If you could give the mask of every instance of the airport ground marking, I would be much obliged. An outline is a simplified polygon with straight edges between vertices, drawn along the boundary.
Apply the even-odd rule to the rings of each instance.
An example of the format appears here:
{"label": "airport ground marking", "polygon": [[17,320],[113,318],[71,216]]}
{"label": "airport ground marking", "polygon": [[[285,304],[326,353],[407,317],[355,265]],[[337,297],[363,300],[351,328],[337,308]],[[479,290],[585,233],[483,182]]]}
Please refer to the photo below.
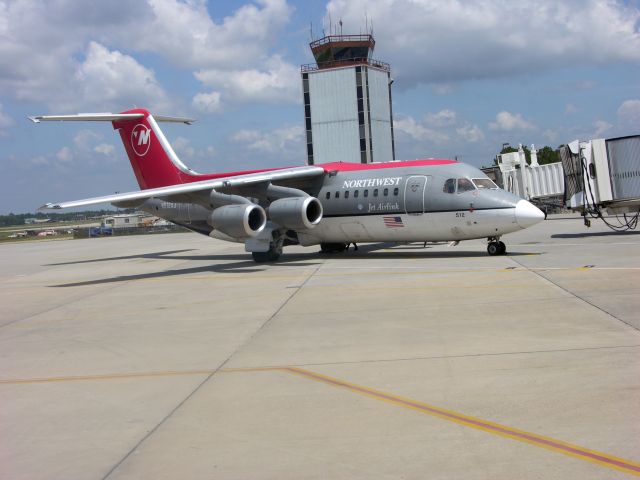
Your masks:
{"label": "airport ground marking", "polygon": [[293,366],[289,367],[241,368],[223,370],[222,372],[233,373],[267,371],[283,371],[315,381],[351,391],[374,399],[413,410],[465,426],[560,453],[575,458],[634,475],[640,477],[640,463],[624,459],[576,445],[504,425],[488,421],[414,400],[356,384],[301,368]]}
{"label": "airport ground marking", "polygon": [[466,426],[552,450],[570,456],[602,465],[611,468],[640,476],[640,464],[575,445],[503,425],[487,421],[410,399],[398,396],[299,368],[295,367],[287,367],[286,371],[320,382],[342,388],[382,401],[414,410]]}
{"label": "airport ground marking", "polygon": [[[228,368],[218,372],[223,373],[244,373],[274,371],[284,372],[343,389],[397,406],[412,410],[461,425],[532,445],[633,475],[640,476],[640,463],[635,462],[583,447],[497,423],[488,421],[443,408],[360,385],[294,366],[276,366],[270,367]],[[202,370],[167,371],[58,377],[19,379],[0,379],[0,384],[27,384],[120,379],[208,375],[215,373],[215,369],[204,369]]]}
{"label": "airport ground marking", "polygon": [[50,383],[55,383],[81,381],[104,380],[111,380],[141,378],[166,377],[173,376],[196,376],[209,375],[215,371],[211,369],[207,370],[167,371],[145,372],[138,372],[118,373],[95,375],[84,375],[70,376],[48,377],[33,378],[13,379],[0,379],[0,385],[5,384],[27,384]]}

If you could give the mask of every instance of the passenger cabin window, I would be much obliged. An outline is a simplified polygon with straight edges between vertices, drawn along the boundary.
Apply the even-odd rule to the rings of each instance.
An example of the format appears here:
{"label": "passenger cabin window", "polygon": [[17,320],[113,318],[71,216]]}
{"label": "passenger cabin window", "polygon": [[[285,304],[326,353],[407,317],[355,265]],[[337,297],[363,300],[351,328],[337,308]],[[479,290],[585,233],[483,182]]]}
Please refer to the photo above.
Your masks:
{"label": "passenger cabin window", "polygon": [[341,192],[337,191],[335,193],[335,198],[339,198],[340,197],[340,193]]}
{"label": "passenger cabin window", "polygon": [[326,198],[327,200],[330,199],[331,195],[331,193],[329,192],[326,193]]}
{"label": "passenger cabin window", "polygon": [[378,195],[378,189],[374,189],[373,194],[374,197],[377,197]]}
{"label": "passenger cabin window", "polygon": [[469,179],[463,178],[459,178],[457,181],[457,192],[459,193],[463,193],[467,191],[475,190],[475,186],[473,184]]}
{"label": "passenger cabin window", "polygon": [[365,198],[368,197],[369,192],[368,189],[365,189],[363,193],[363,195]]}
{"label": "passenger cabin window", "polygon": [[383,195],[386,196],[388,196],[388,188],[385,188],[383,191]]}
{"label": "passenger cabin window", "polygon": [[479,189],[498,189],[498,187],[493,181],[488,178],[474,178],[472,180],[475,186]]}
{"label": "passenger cabin window", "polygon": [[398,196],[399,192],[399,188],[394,188],[393,194],[394,196]]}
{"label": "passenger cabin window", "polygon": [[452,178],[446,180],[443,188],[443,192],[452,194],[455,193],[456,184],[456,180]]}
{"label": "passenger cabin window", "polygon": [[344,194],[344,198],[346,198],[344,199],[349,198],[349,191],[345,191]]}
{"label": "passenger cabin window", "polygon": [[355,190],[354,193],[354,198],[357,198],[359,195],[359,190]]}

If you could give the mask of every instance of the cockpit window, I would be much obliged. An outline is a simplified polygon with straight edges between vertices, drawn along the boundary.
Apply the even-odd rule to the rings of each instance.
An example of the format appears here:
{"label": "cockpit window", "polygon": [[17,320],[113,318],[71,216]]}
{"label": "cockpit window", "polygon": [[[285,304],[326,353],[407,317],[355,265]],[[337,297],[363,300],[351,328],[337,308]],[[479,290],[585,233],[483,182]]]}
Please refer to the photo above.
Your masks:
{"label": "cockpit window", "polygon": [[457,181],[457,191],[458,193],[462,193],[468,191],[475,190],[475,186],[473,184],[469,179],[463,178],[459,178]]}
{"label": "cockpit window", "polygon": [[456,180],[452,178],[451,179],[447,179],[444,184],[443,191],[443,192],[452,194],[455,193],[456,184]]}
{"label": "cockpit window", "polygon": [[478,189],[498,189],[498,187],[493,181],[488,178],[474,178],[472,180],[475,185]]}

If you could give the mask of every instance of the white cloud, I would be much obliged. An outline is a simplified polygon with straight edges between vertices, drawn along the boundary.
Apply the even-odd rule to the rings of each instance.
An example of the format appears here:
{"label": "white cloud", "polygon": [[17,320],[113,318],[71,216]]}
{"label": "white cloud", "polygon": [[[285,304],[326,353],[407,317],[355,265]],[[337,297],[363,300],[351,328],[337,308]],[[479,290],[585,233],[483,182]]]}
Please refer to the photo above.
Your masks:
{"label": "white cloud", "polygon": [[431,85],[431,88],[434,93],[438,95],[448,95],[452,93],[453,93],[454,89],[453,85],[448,83],[437,83]]}
{"label": "white cloud", "polygon": [[190,139],[178,135],[171,143],[172,147],[181,159],[190,167],[198,171],[210,171],[212,167],[211,161],[216,157],[216,150],[213,146],[209,146],[202,148],[198,148],[194,147]]}
{"label": "white cloud", "polygon": [[33,166],[37,167],[49,165],[49,161],[45,156],[39,155],[40,156],[33,157],[28,160],[28,163]]}
{"label": "white cloud", "polygon": [[373,2],[366,0],[331,0],[326,9],[333,19],[339,18],[353,30],[363,25],[363,11],[373,23],[376,39],[376,57],[383,60],[393,57],[393,68],[401,88],[421,83],[434,84],[446,84],[472,79],[512,76],[565,67],[579,58],[582,66],[620,62],[637,62],[640,58],[640,36],[637,30],[640,14],[636,3],[606,0],[539,0],[535,2],[512,2],[501,0],[388,0]]}
{"label": "white cloud", "polygon": [[578,112],[579,110],[579,108],[574,105],[570,103],[565,106],[565,110],[564,111],[565,115],[570,115]]}
{"label": "white cloud", "polygon": [[449,136],[434,129],[429,128],[417,122],[410,116],[408,117],[398,118],[394,119],[394,132],[402,132],[419,141],[429,141],[437,143],[444,143],[449,140]]}
{"label": "white cloud", "polygon": [[77,132],[74,137],[73,141],[76,148],[83,150],[87,150],[91,149],[91,145],[97,141],[102,140],[103,136],[91,130],[84,129]]}
{"label": "white cloud", "polygon": [[102,161],[95,154],[97,153],[106,157],[110,160],[120,160],[124,155],[124,151],[117,149],[115,145],[103,141],[103,135],[92,130],[86,129],[82,129],[75,134],[73,138],[73,143],[71,147],[67,146],[62,147],[54,156],[58,160],[58,164],[70,164],[76,159],[81,160],[82,165],[94,167]]}
{"label": "white cloud", "polygon": [[70,148],[66,146],[62,148],[57,152],[56,157],[60,162],[65,163],[69,163],[73,160],[74,156],[73,153]]}
{"label": "white cloud", "polygon": [[610,130],[613,126],[613,125],[607,122],[602,120],[597,120],[594,124],[595,129],[594,134],[595,137],[599,137],[603,135],[606,131]]}
{"label": "white cloud", "polygon": [[543,137],[549,141],[550,142],[555,143],[557,140],[559,136],[558,132],[554,130],[548,129],[542,133]]}
{"label": "white cloud", "polygon": [[170,103],[167,95],[155,78],[154,72],[138,63],[134,58],[115,50],[111,51],[101,44],[91,41],[87,49],[85,61],[79,66],[75,74],[78,89],[75,93],[80,99],[78,103],[82,106],[86,106],[114,110],[137,104],[143,104],[156,111],[162,111],[168,109]]}
{"label": "white cloud", "polygon": [[[0,70],[0,91],[17,99],[46,104],[49,108],[64,111],[99,109],[119,110],[134,104],[143,104],[157,111],[167,110],[177,102],[170,100],[150,69],[141,63],[138,54],[148,52],[155,54],[177,67],[201,71],[222,71],[233,79],[258,73],[277,75],[276,82],[282,81],[282,69],[271,72],[268,66],[272,59],[272,52],[282,28],[289,22],[293,9],[285,0],[260,0],[240,6],[216,22],[208,10],[216,11],[217,7],[203,0],[151,0],[135,2],[120,0],[93,3],[90,8],[81,0],[46,2],[42,0],[17,0],[0,3],[0,64],[12,66]],[[247,101],[262,101],[273,91],[280,97],[279,89],[271,85],[259,95],[254,93]],[[215,98],[211,96],[207,99],[198,97],[193,106],[211,110],[215,107]],[[251,89],[245,85],[240,94]],[[284,61],[280,63],[294,69]]]}
{"label": "white cloud", "polygon": [[242,143],[250,143],[255,141],[263,136],[259,131],[255,130],[248,130],[244,129],[237,132],[231,137],[231,141]]}
{"label": "white cloud", "polygon": [[640,125],[640,100],[636,99],[631,99],[623,102],[618,109],[617,114],[622,127],[627,128],[634,128],[636,131]]}
{"label": "white cloud", "polygon": [[440,145],[447,145],[452,143],[452,139],[469,143],[475,143],[484,140],[485,136],[483,131],[478,125],[468,122],[460,123],[456,111],[445,109],[435,113],[430,113],[426,114],[422,123],[418,122],[411,116],[394,118],[394,131],[403,133],[415,140],[422,142],[430,142]]}
{"label": "white cloud", "polygon": [[588,80],[584,80],[574,83],[572,87],[577,90],[581,90],[586,91],[591,90],[596,87],[597,83],[595,81]]}
{"label": "white cloud", "polygon": [[284,0],[259,0],[254,4],[245,4],[217,23],[210,17],[205,0],[182,2],[173,0],[149,0],[149,13],[147,21],[132,31],[128,44],[144,51],[151,51],[167,59],[175,65],[194,70],[195,77],[206,86],[216,88],[217,92],[196,94],[191,104],[202,113],[214,113],[219,111],[222,99],[226,103],[240,102],[295,103],[300,101],[299,71],[297,66],[284,61],[279,55],[269,55],[270,48],[274,46],[282,29],[290,20],[294,9]]}
{"label": "white cloud", "polygon": [[113,156],[113,155],[115,151],[115,146],[111,144],[103,143],[101,143],[96,146],[95,146],[93,150],[98,153],[100,153],[104,155],[109,157]]}
{"label": "white cloud", "polygon": [[524,119],[520,113],[513,114],[506,111],[501,111],[496,116],[495,122],[491,122],[488,127],[492,130],[507,131],[522,131],[533,130],[536,128],[534,124]]}
{"label": "white cloud", "polygon": [[301,126],[294,126],[290,127],[285,127],[269,131],[251,130],[247,129],[236,132],[231,138],[231,142],[243,144],[250,150],[270,154],[276,154],[280,155],[284,158],[293,158],[298,159],[303,158],[304,146],[304,128]]}
{"label": "white cloud", "polygon": [[191,145],[191,141],[185,137],[179,136],[172,143],[173,148],[179,156],[190,157],[194,157],[196,152],[195,148]]}
{"label": "white cloud", "polygon": [[5,113],[3,111],[3,107],[1,103],[0,104],[0,136],[2,136],[6,135],[5,129],[8,127],[12,126],[14,123],[12,119]]}
{"label": "white cloud", "polygon": [[429,125],[435,127],[443,127],[450,126],[456,124],[457,116],[456,112],[448,109],[444,109],[434,114],[430,113],[425,116],[425,122]]}
{"label": "white cloud", "polygon": [[457,134],[462,138],[468,142],[473,143],[484,140],[485,137],[483,131],[476,125],[466,124],[456,129]]}
{"label": "white cloud", "polygon": [[221,110],[221,96],[220,92],[214,91],[208,93],[199,93],[194,96],[192,101],[192,105],[199,111],[205,113],[213,113],[217,112]]}
{"label": "white cloud", "polygon": [[206,69],[195,72],[195,77],[205,85],[223,90],[227,93],[230,100],[240,102],[289,103],[301,103],[301,90],[299,71],[297,67],[282,60],[281,56],[275,55],[265,64],[269,65],[265,70],[251,69],[238,70]]}
{"label": "white cloud", "polygon": [[294,9],[284,0],[260,0],[255,4],[245,4],[216,24],[207,11],[207,3],[203,0],[192,0],[184,2],[173,0],[148,0],[147,14],[141,18],[140,25],[131,30],[124,43],[141,50],[151,51],[166,58],[176,65],[194,69],[206,68],[239,69],[261,58],[274,43],[280,30],[288,23]]}

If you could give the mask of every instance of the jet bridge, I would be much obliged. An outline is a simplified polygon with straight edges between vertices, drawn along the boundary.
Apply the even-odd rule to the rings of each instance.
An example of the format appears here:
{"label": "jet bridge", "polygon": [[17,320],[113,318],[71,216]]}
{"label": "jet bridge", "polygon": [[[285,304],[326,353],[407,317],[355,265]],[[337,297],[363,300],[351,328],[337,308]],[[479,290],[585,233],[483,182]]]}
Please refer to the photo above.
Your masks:
{"label": "jet bridge", "polygon": [[563,195],[564,191],[564,176],[561,162],[543,165],[539,165],[537,159],[537,152],[533,144],[531,151],[531,165],[527,164],[524,151],[520,143],[518,151],[498,155],[498,165],[502,176],[503,188],[508,191],[528,200],[542,200]]}
{"label": "jet bridge", "polygon": [[[606,139],[576,140],[560,148],[561,162],[539,165],[537,161],[537,154],[534,144],[531,150],[531,165],[527,164],[522,144],[516,152],[498,155],[498,165],[501,175],[503,188],[525,199],[538,203],[555,203],[550,201],[555,197],[563,200],[564,206],[573,210],[581,212],[585,219],[585,225],[590,226],[591,219],[601,218],[612,230],[628,230],[636,228],[640,214],[640,135]],[[610,217],[605,219],[604,212]]]}
{"label": "jet bridge", "polygon": [[[585,218],[585,224],[590,227],[590,218],[600,218],[613,230],[629,230],[637,227],[640,210],[640,135],[608,139],[594,139],[586,141],[576,140],[560,148],[561,158],[566,180],[566,187],[565,199],[569,208],[576,211],[580,211]],[[603,210],[617,218],[614,222],[603,217]]]}

